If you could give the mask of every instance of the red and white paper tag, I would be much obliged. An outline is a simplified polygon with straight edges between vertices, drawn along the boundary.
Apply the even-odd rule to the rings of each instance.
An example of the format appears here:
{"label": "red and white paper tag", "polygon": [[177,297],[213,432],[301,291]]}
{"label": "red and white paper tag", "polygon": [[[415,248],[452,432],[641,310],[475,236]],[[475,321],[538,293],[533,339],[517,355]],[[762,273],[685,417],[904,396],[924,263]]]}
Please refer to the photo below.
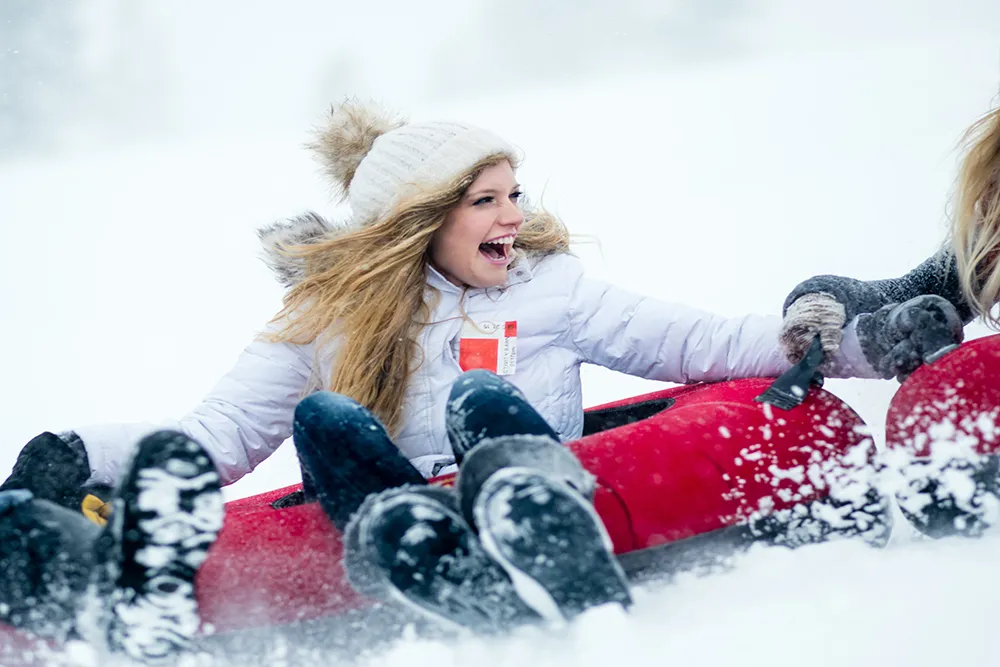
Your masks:
{"label": "red and white paper tag", "polygon": [[485,369],[500,375],[514,375],[516,368],[517,346],[517,321],[495,322],[488,321],[475,323],[466,320],[463,324],[459,346],[459,364],[463,371],[478,369]]}

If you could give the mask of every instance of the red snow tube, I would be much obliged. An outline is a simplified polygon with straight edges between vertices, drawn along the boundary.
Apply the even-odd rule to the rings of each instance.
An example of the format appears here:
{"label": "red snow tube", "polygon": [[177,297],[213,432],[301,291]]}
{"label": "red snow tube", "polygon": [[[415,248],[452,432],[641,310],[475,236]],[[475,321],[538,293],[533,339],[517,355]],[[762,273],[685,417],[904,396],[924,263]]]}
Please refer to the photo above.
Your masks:
{"label": "red snow tube", "polygon": [[939,441],[953,443],[968,442],[978,454],[988,454],[1000,449],[1000,349],[1000,334],[965,342],[957,349],[931,364],[921,366],[903,383],[891,401],[886,420],[886,443],[888,448],[904,448],[920,458],[930,456],[932,442]]}
{"label": "red snow tube", "polygon": [[[824,496],[827,492],[820,468],[836,461],[849,450],[865,442],[869,458],[874,452],[860,416],[830,393],[814,388],[800,407],[785,412],[752,400],[770,386],[772,379],[748,379],[708,385],[682,386],[593,408],[585,413],[590,430],[612,426],[568,444],[598,481],[595,506],[607,526],[618,554],[652,547],[739,523],[758,510],[783,509]],[[270,503],[299,488],[289,487],[228,503],[225,525],[198,577],[200,607],[207,628],[220,632],[279,625],[333,615],[372,604],[352,590],[343,577],[341,537],[316,503],[273,509]],[[0,655],[6,664],[34,664],[31,646],[19,632],[0,630]],[[433,482],[450,485],[454,478],[442,477]]]}
{"label": "red snow tube", "polygon": [[[632,411],[634,416],[670,405],[645,419],[583,437],[568,445],[600,483],[594,504],[610,532],[617,554],[646,548],[736,524],[758,509],[782,509],[826,495],[823,478],[815,473],[818,463],[830,462],[866,439],[863,421],[851,408],[826,391],[813,389],[802,406],[786,412],[753,401],[773,380],[750,379],[707,385],[677,387],[590,409],[588,417]],[[371,604],[352,590],[343,577],[341,537],[316,503],[275,510],[269,503],[297,489],[290,487],[229,503],[225,525],[199,575],[198,586],[202,617],[218,632],[282,624],[330,615]],[[441,477],[433,482],[450,485],[452,477]]]}

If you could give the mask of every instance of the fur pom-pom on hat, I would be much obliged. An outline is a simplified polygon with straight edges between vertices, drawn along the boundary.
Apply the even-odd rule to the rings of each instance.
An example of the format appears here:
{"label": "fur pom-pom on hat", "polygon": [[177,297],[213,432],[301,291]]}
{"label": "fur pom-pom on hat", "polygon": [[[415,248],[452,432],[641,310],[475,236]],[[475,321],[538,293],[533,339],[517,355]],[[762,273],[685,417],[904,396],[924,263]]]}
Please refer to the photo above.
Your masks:
{"label": "fur pom-pom on hat", "polygon": [[465,123],[444,121],[411,123],[387,113],[374,104],[365,105],[353,98],[332,107],[327,124],[310,147],[316,151],[326,171],[351,207],[353,224],[362,225],[373,223],[389,212],[411,187],[434,187],[458,177],[484,159],[496,155],[503,155],[515,165],[519,162],[518,150],[491,131]]}
{"label": "fur pom-pom on hat", "polygon": [[342,198],[346,199],[358,168],[362,161],[369,153],[379,137],[406,124],[404,119],[395,117],[374,104],[365,104],[353,98],[331,106],[326,126],[319,132],[317,138],[307,146],[315,151]]}

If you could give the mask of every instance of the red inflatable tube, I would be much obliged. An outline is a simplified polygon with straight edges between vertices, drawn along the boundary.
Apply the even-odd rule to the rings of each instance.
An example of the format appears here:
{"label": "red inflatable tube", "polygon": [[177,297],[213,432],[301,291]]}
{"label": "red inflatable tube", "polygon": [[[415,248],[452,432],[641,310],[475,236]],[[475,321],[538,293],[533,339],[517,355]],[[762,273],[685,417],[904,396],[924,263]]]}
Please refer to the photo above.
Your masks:
{"label": "red inflatable tube", "polygon": [[[738,524],[758,510],[783,509],[824,496],[828,491],[827,470],[836,469],[843,455],[859,451],[867,461],[874,453],[861,418],[838,398],[820,389],[811,390],[802,406],[786,412],[753,401],[773,381],[769,379],[750,379],[713,384],[677,387],[589,409],[588,419],[612,415],[611,423],[644,418],[588,435],[568,445],[599,481],[594,503],[609,531],[617,554],[633,552]],[[316,503],[273,509],[270,504],[300,487],[293,486],[228,503],[224,528],[198,575],[198,594],[205,632],[226,633],[336,615],[372,604],[352,590],[344,578],[341,537]],[[32,642],[17,630],[0,631],[0,654],[5,664],[34,665],[46,653],[46,644]],[[432,482],[450,485],[453,477],[441,477]]]}
{"label": "red inflatable tube", "polygon": [[[828,392],[814,389],[801,407],[785,412],[752,400],[769,386],[770,379],[749,379],[709,385],[682,386],[594,408],[589,413],[659,401],[673,404],[647,419],[583,437],[568,445],[599,482],[594,504],[609,530],[617,553],[624,553],[682,539],[738,523],[759,509],[782,509],[826,495],[822,468],[866,441],[864,423],[854,411]],[[269,504],[297,488],[291,487],[228,503],[225,527],[199,574],[198,587],[202,618],[217,632],[287,623],[334,614],[370,603],[352,590],[343,577],[341,537],[315,503],[274,510]],[[444,476],[433,483],[450,484],[453,478]]]}
{"label": "red inflatable tube", "polygon": [[957,349],[931,364],[921,366],[903,383],[892,399],[887,415],[886,428],[886,444],[888,448],[906,450],[917,458],[930,456],[932,443],[936,440],[968,442],[978,454],[990,454],[1000,449],[1000,334],[965,342]]}

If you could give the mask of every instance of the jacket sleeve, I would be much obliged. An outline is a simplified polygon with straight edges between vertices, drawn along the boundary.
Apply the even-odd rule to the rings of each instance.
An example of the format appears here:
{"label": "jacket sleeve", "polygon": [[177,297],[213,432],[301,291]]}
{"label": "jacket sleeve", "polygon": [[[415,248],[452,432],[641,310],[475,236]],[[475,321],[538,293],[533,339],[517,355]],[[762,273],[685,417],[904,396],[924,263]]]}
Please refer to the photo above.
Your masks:
{"label": "jacket sleeve", "polygon": [[257,339],[244,350],[233,367],[191,412],[180,419],[160,423],[108,424],[89,426],[74,429],[84,443],[92,472],[89,483],[114,484],[129,461],[135,442],[157,429],[170,428],[180,430],[201,443],[213,458],[224,484],[232,483],[251,471],[291,436],[294,408],[312,385],[314,360],[314,345],[301,346],[288,343],[273,343]]}
{"label": "jacket sleeve", "polygon": [[[778,316],[750,315],[728,318],[679,304],[668,303],[634,294],[585,275],[581,264],[575,259],[571,262],[572,287],[570,295],[568,335],[583,361],[644,378],[677,383],[708,382],[750,377],[776,377],[790,367],[777,341],[782,319]],[[836,377],[865,376],[857,369],[867,367],[860,350],[847,349],[841,352],[835,367]]]}
{"label": "jacket sleeve", "polygon": [[693,308],[637,295],[585,275],[581,264],[575,259],[569,264],[572,283],[569,307],[569,334],[583,361],[644,378],[677,383],[708,382],[747,377],[775,377],[790,367],[778,345],[779,317],[750,315],[734,318],[724,318]]}
{"label": "jacket sleeve", "polygon": [[860,314],[873,313],[884,306],[904,302],[922,295],[938,295],[949,301],[956,309],[963,322],[968,323],[973,319],[974,313],[962,294],[955,255],[947,248],[943,248],[905,275],[895,278],[865,281],[843,276],[829,275],[818,275],[804,281],[795,287],[786,298],[784,305],[785,312],[796,299],[808,293],[820,292],[830,294],[845,307],[847,320],[850,321]]}

